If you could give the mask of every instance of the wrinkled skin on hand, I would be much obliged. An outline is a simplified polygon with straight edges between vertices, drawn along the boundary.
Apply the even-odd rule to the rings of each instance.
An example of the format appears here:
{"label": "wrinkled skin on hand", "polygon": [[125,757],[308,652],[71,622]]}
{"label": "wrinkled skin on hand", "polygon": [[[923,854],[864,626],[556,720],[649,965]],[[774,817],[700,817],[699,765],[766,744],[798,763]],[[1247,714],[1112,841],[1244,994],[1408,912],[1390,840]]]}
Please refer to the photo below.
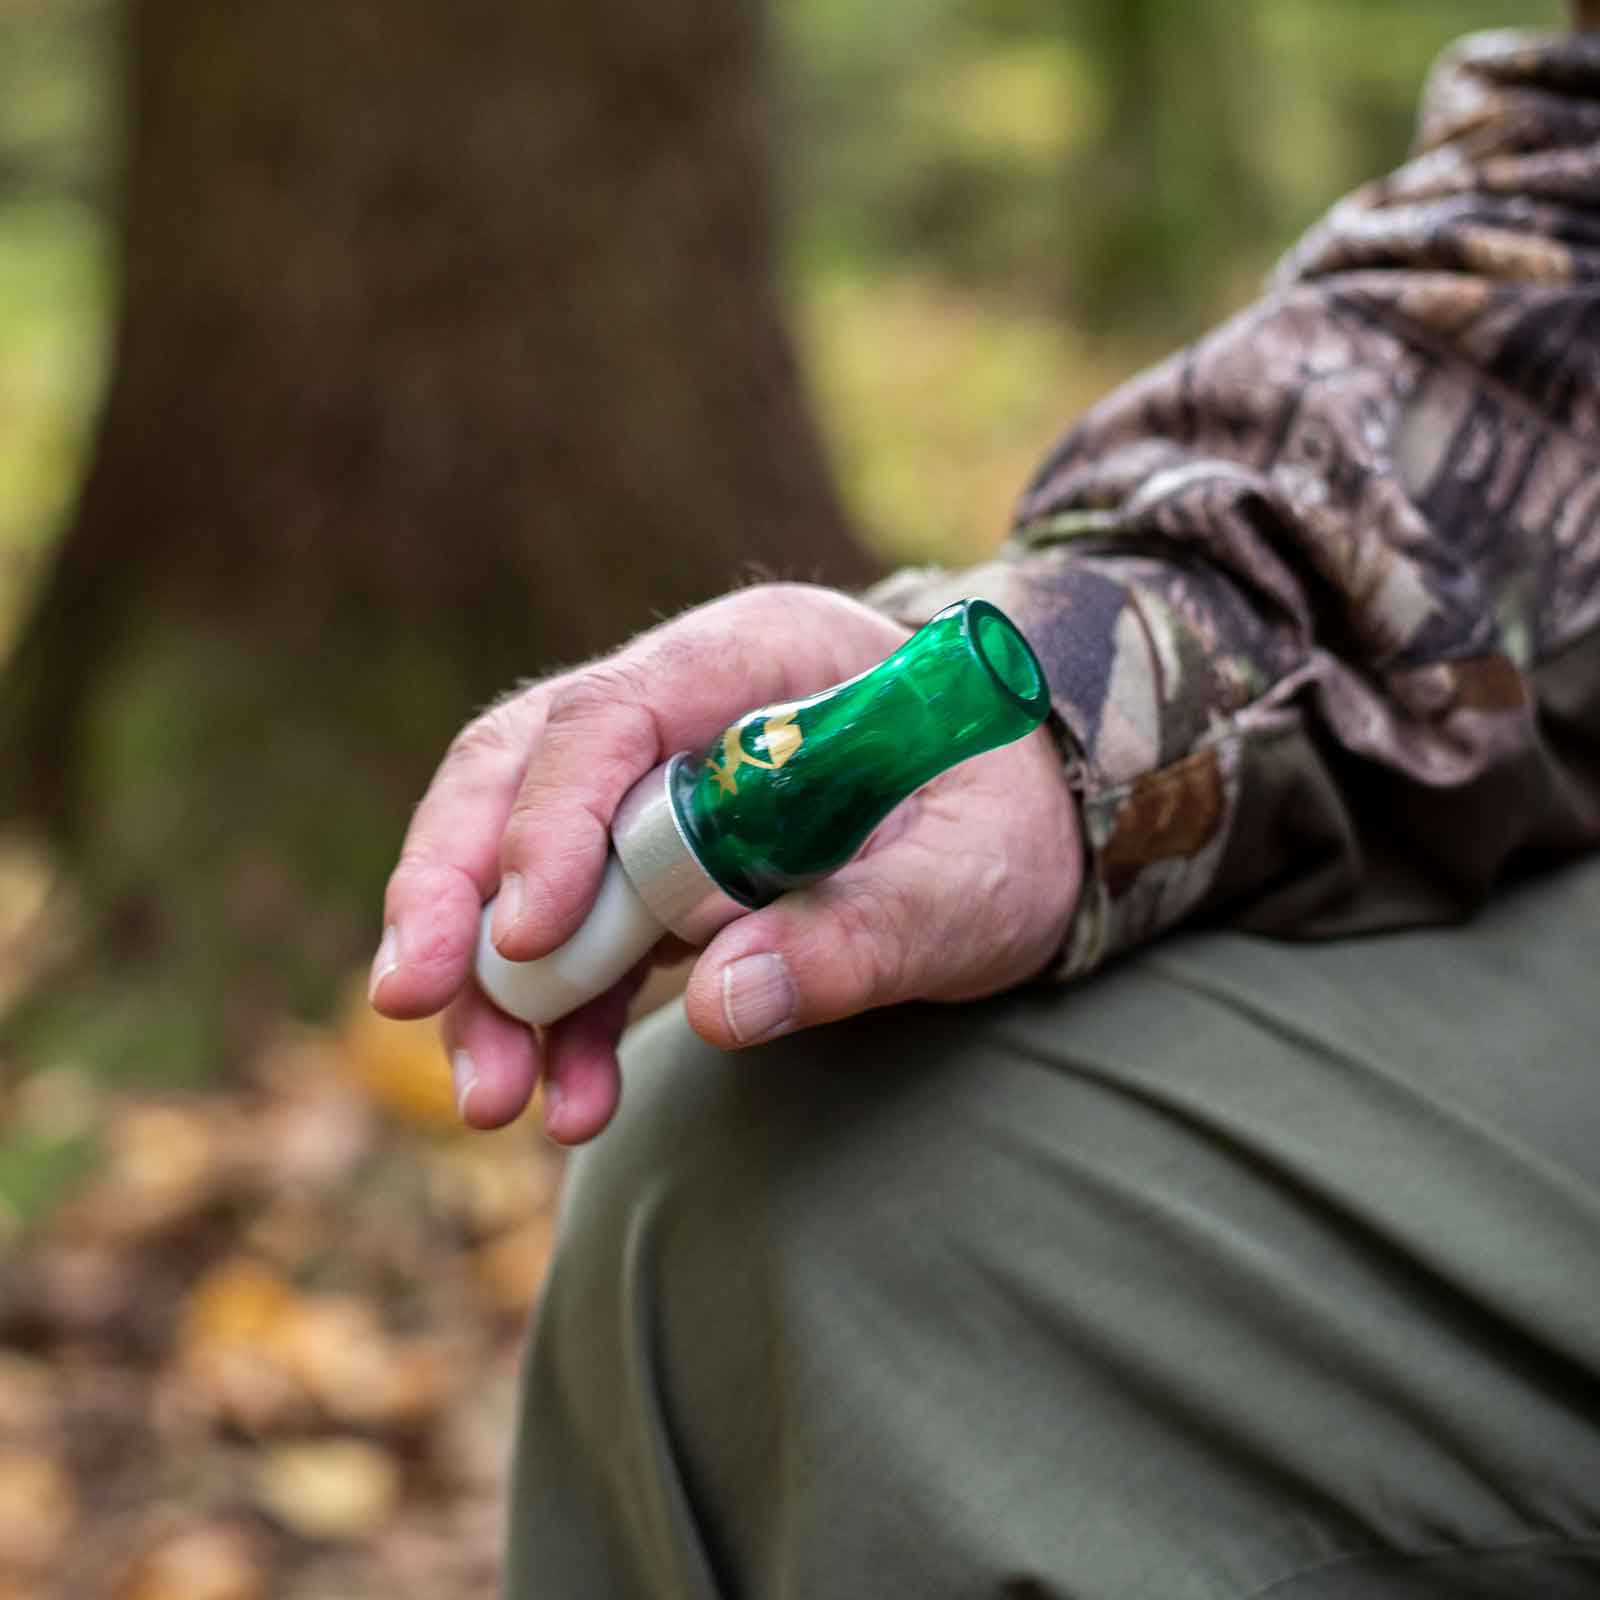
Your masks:
{"label": "wrinkled skin on hand", "polygon": [[[676,750],[704,748],[729,722],[755,706],[819,692],[877,663],[908,636],[897,623],[834,590],[777,583],[741,590],[649,631],[612,656],[524,689],[476,718],[454,741],[414,817],[386,894],[384,939],[373,968],[372,1003],[394,1019],[443,1012],[462,1118],[475,1128],[495,1128],[517,1116],[543,1076],[546,1131],[568,1145],[592,1139],[613,1116],[621,1092],[616,1047],[647,962],[611,991],[547,1029],[533,1029],[500,1013],[472,982],[471,965],[481,905],[498,893],[493,940],[509,960],[533,960],[558,947],[578,929],[600,884],[614,807],[637,779]],[[828,880],[741,918],[720,931],[694,962],[685,1001],[689,1023],[711,1044],[732,1049],[904,1000],[962,1001],[1000,991],[1035,976],[1057,953],[1075,902],[1081,871],[1074,809],[1059,755],[1047,730],[945,772],[890,815],[855,859]],[[685,952],[669,940],[654,959],[679,959]]]}

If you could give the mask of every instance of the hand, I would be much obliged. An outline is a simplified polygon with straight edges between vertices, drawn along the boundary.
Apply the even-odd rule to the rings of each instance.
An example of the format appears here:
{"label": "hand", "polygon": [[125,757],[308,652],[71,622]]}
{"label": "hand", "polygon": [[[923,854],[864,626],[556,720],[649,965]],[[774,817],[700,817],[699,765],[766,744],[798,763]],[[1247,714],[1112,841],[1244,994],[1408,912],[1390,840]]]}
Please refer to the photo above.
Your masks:
{"label": "hand", "polygon": [[[500,1126],[521,1112],[543,1073],[547,1132],[563,1144],[592,1139],[614,1114],[621,1088],[615,1050],[643,970],[567,1018],[537,1032],[497,1011],[470,979],[480,907],[498,892],[493,940],[508,960],[535,960],[573,934],[592,903],[607,857],[610,817],[637,778],[677,750],[703,748],[732,720],[758,705],[816,693],[874,665],[904,641],[907,630],[834,590],[791,584],[743,589],[650,631],[613,656],[531,687],[479,716],[454,742],[413,820],[386,895],[385,935],[373,967],[372,1003],[391,1018],[418,1018],[449,1007],[445,1028],[462,1119],[479,1129]],[[689,1023],[711,1044],[734,1049],[879,1006],[915,999],[958,1001],[997,992],[1036,975],[1059,949],[1077,895],[1081,868],[1075,813],[1057,750],[1044,729],[945,773],[891,814],[854,861],[818,886],[789,895],[724,927],[695,961],[685,1000]]]}

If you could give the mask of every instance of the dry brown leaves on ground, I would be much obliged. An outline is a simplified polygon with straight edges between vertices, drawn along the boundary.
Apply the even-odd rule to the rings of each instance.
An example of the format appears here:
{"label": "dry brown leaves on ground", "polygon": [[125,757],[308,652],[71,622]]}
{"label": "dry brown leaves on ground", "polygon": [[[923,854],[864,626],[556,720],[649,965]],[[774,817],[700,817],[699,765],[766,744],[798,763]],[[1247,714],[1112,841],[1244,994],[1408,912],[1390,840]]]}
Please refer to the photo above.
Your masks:
{"label": "dry brown leaves on ground", "polygon": [[0,1106],[4,1119],[92,1119],[101,1150],[92,1176],[45,1225],[10,1241],[0,1273],[0,1600],[462,1600],[492,1595],[521,1330],[549,1251],[558,1156],[525,1125],[489,1137],[455,1132],[442,1060],[430,1029],[384,1024],[356,1005],[338,1031],[288,1033],[263,1056],[243,1090],[184,1099],[106,1094],[67,1071],[31,1081]]}

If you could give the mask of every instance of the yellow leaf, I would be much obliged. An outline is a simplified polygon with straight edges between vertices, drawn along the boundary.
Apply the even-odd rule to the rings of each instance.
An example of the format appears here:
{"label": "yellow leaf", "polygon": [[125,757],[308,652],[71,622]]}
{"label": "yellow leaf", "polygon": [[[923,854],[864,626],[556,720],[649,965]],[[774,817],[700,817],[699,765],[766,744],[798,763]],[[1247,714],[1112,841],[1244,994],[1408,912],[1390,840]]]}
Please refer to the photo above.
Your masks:
{"label": "yellow leaf", "polygon": [[59,1412],[58,1378],[46,1363],[9,1351],[0,1350],[0,1432],[7,1435],[44,1434],[56,1425]]}
{"label": "yellow leaf", "polygon": [[269,1451],[257,1477],[257,1501],[289,1530],[312,1540],[353,1540],[367,1536],[387,1520],[399,1503],[402,1485],[399,1469],[392,1455],[374,1444],[354,1439],[342,1438],[283,1444]]}
{"label": "yellow leaf", "polygon": [[213,1268],[190,1293],[181,1324],[181,1367],[187,1392],[213,1414],[226,1417],[249,1431],[262,1432],[304,1420],[311,1403],[301,1384],[284,1359],[282,1345],[297,1300],[290,1285],[264,1265],[247,1257],[234,1257]]}
{"label": "yellow leaf", "polygon": [[59,1551],[77,1518],[77,1499],[72,1480],[62,1466],[51,1457],[37,1453],[11,1450],[0,1452],[0,1566],[34,1572],[49,1567]]}
{"label": "yellow leaf", "polygon": [[217,1344],[264,1346],[271,1342],[294,1306],[294,1292],[285,1281],[260,1262],[244,1257],[233,1257],[212,1268],[190,1292],[184,1315],[183,1337],[186,1345]]}
{"label": "yellow leaf", "polygon": [[219,1175],[216,1129],[205,1113],[159,1105],[138,1105],[123,1112],[110,1123],[103,1136],[106,1158],[104,1168],[88,1191],[68,1209],[68,1226],[87,1237],[123,1241],[145,1236],[191,1218],[211,1200]]}
{"label": "yellow leaf", "polygon": [[443,1403],[448,1388],[448,1369],[441,1356],[419,1343],[395,1341],[385,1332],[369,1304],[353,1298],[326,1296],[299,1301],[281,1331],[283,1361],[329,1416],[345,1422],[397,1427],[423,1419]]}
{"label": "yellow leaf", "polygon": [[187,1529],[165,1540],[141,1557],[118,1590],[118,1600],[262,1600],[266,1593],[265,1575],[249,1539],[240,1528],[220,1524]]}
{"label": "yellow leaf", "polygon": [[484,1297],[496,1310],[514,1315],[523,1315],[536,1298],[543,1283],[553,1243],[553,1218],[546,1212],[479,1248],[473,1259],[474,1271]]}
{"label": "yellow leaf", "polygon": [[443,1143],[425,1152],[423,1160],[433,1206],[443,1215],[466,1226],[476,1238],[497,1234],[554,1205],[559,1161],[547,1158],[544,1150],[530,1146],[526,1138],[490,1135]]}
{"label": "yellow leaf", "polygon": [[395,1022],[377,1015],[367,1003],[364,987],[354,986],[339,1023],[338,1038],[353,1080],[379,1105],[402,1121],[422,1127],[455,1131],[460,1129],[450,1083],[448,1064],[436,1022]]}

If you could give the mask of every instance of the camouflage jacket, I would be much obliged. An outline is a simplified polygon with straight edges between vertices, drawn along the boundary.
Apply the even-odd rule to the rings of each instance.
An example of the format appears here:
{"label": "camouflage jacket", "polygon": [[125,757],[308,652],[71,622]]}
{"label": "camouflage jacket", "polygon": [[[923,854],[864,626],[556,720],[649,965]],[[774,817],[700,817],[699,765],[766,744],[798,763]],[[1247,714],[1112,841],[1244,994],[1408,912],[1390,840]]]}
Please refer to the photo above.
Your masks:
{"label": "camouflage jacket", "polygon": [[1448,53],[1427,87],[1415,157],[1397,173],[1341,202],[1286,258],[1260,304],[1112,396],[1063,437],[1026,490],[1000,559],[968,573],[901,572],[873,592],[878,605],[914,623],[962,593],[984,593],[1016,616],[1044,662],[1082,816],[1088,870],[1061,971],[1072,976],[1184,919],[1205,918],[1260,932],[1318,936],[1461,917],[1508,873],[1600,843],[1600,35],[1496,34],[1471,38]]}

